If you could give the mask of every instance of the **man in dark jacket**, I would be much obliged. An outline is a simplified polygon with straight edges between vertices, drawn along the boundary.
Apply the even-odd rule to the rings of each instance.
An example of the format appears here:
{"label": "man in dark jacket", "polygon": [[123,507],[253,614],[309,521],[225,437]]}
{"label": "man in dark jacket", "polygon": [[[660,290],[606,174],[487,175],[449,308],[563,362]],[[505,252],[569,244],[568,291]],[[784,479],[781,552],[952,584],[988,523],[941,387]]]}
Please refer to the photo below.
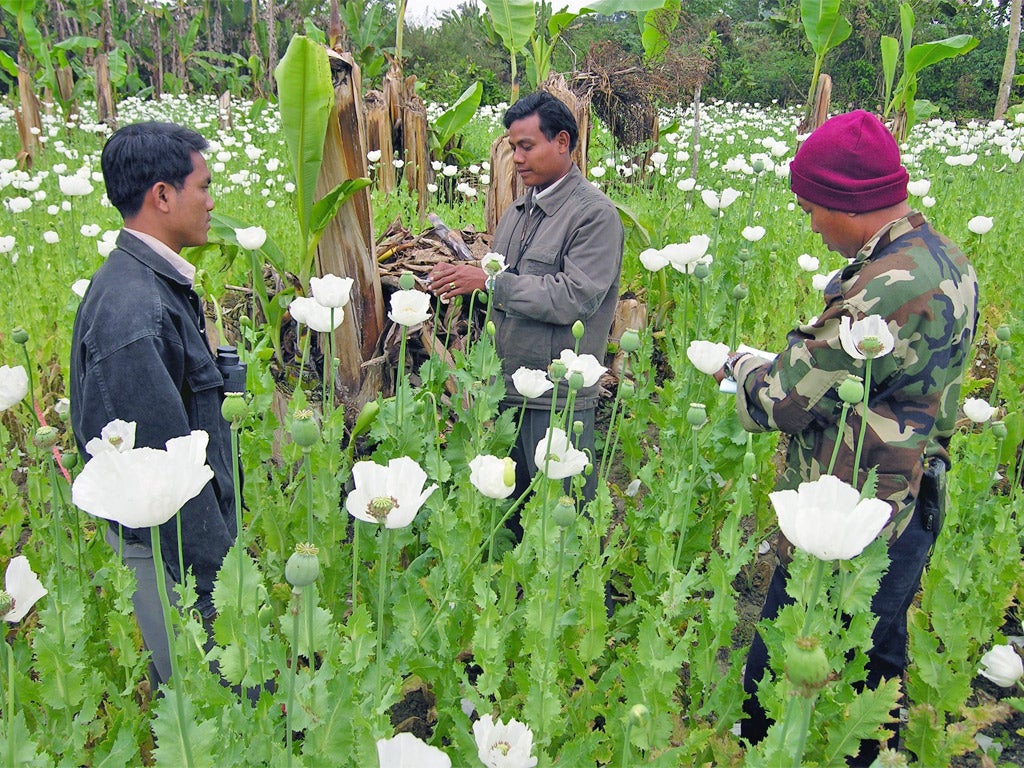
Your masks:
{"label": "man in dark jacket", "polygon": [[[214,203],[209,193],[210,172],[201,152],[207,148],[206,139],[192,131],[169,123],[141,123],[124,127],[111,135],[100,157],[108,198],[125,220],[115,249],[94,276],[78,310],[73,331],[70,373],[73,428],[80,452],[87,458],[83,446],[115,418],[136,423],[136,447],[163,448],[167,440],[203,429],[209,436],[206,461],[215,473],[212,481],[180,510],[183,565],[195,575],[198,595],[197,608],[206,621],[213,618],[212,588],[218,570],[236,535],[229,427],[220,414],[223,379],[208,345],[200,300],[193,289],[194,267],[179,255],[182,248],[206,243]],[[124,527],[120,544],[115,522],[106,536],[114,548],[122,547],[124,560],[135,572],[138,586],[133,598],[136,615],[146,646],[152,652],[151,673],[154,685],[168,680],[170,661],[159,600],[149,533]],[[160,538],[167,575],[176,582],[181,582],[176,524],[174,519],[161,526]]]}
{"label": "man in dark jacket", "polygon": [[[491,277],[474,265],[441,263],[429,273],[434,294],[446,298],[488,289],[496,328],[496,346],[506,381],[506,407],[527,407],[513,455],[517,465],[517,494],[523,492],[536,471],[535,448],[548,429],[551,398],[561,407],[568,391],[564,382],[546,395],[528,400],[518,395],[510,377],[521,367],[544,370],[566,349],[574,350],[577,343],[571,331],[574,323],[581,320],[585,329],[577,352],[603,360],[618,298],[624,236],[621,220],[613,203],[587,180],[570,158],[578,140],[578,126],[570,110],[553,95],[541,90],[520,99],[503,116],[515,166],[529,192],[514,202],[499,221],[492,248],[504,257],[509,268]],[[594,451],[594,424],[598,384],[584,387],[576,395],[573,417],[585,425],[578,447]],[[583,493],[589,500],[596,491],[597,471],[590,473]]]}

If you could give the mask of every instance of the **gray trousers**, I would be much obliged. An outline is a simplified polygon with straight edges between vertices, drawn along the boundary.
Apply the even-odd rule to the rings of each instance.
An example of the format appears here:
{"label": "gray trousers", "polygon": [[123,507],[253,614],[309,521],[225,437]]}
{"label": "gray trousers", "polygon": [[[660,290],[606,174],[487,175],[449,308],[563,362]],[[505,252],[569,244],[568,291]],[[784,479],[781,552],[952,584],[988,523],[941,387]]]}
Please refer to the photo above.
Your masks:
{"label": "gray trousers", "polygon": [[[136,579],[136,589],[132,597],[135,616],[142,635],[145,646],[151,653],[149,669],[152,690],[156,690],[159,684],[168,682],[171,674],[170,655],[157,583],[155,565],[152,550],[149,546],[136,542],[124,541],[122,560],[134,572]],[[116,553],[119,545],[118,535],[109,525],[104,538]],[[172,589],[176,583],[165,567],[168,596],[172,605],[176,605],[177,595]]]}

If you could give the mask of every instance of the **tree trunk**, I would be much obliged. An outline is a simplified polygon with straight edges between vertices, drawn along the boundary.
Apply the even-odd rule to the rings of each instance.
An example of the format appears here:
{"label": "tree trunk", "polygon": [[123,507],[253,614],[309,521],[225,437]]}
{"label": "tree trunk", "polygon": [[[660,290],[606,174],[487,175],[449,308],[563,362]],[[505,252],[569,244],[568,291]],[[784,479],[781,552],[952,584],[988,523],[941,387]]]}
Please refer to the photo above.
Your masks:
{"label": "tree trunk", "polygon": [[276,30],[276,17],[277,13],[275,0],[266,0],[265,15],[265,20],[267,35],[267,45],[268,51],[266,71],[271,76],[277,66],[278,56]]}
{"label": "tree trunk", "polygon": [[[377,360],[371,365],[365,364],[375,357],[384,327],[384,302],[379,272],[375,256],[370,187],[354,194],[341,208],[325,230],[317,248],[316,273],[346,276],[354,279],[354,289],[342,324],[334,333],[334,350],[339,363],[336,391],[345,407],[346,421],[351,425],[364,404],[375,399],[380,392],[383,379],[383,360]],[[368,175],[359,70],[349,54],[328,51],[335,89],[335,102],[329,122],[316,194],[320,198],[341,181]]]}
{"label": "tree trunk", "polygon": [[1009,105],[1009,96],[1013,81],[1017,54],[1019,47],[1021,28],[1021,0],[1012,0],[1007,48],[994,113],[994,119],[998,120],[1004,117]]}

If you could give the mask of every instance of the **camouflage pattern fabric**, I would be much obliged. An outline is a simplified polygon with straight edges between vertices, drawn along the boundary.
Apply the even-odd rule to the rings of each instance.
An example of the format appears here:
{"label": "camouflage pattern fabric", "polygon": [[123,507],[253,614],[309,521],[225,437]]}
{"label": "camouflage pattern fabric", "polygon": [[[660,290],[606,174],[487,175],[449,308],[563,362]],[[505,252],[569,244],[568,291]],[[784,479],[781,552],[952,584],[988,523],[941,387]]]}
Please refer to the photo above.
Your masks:
{"label": "camouflage pattern fabric", "polygon": [[[778,430],[791,435],[785,468],[775,487],[790,490],[827,472],[837,439],[840,446],[833,474],[861,489],[870,467],[878,473],[877,497],[889,502],[893,510],[885,534],[892,543],[907,526],[920,484],[925,457],[939,456],[949,465],[948,440],[953,432],[964,367],[977,324],[978,290],[975,273],[963,251],[929,225],[920,213],[914,212],[882,228],[826,287],[824,311],[810,323],[796,327],[788,336],[788,346],[771,365],[753,356],[743,357],[733,366],[738,386],[737,411],[744,429],[755,432]],[[850,357],[841,346],[839,329],[843,316],[855,321],[873,313],[884,317],[896,343],[891,354],[873,359],[867,425],[858,478],[852,479],[855,450],[863,418],[863,405],[851,406],[842,436],[837,435],[842,406],[837,387],[850,375],[865,377],[865,361]],[[784,561],[789,559],[790,548],[780,535],[778,553]]]}

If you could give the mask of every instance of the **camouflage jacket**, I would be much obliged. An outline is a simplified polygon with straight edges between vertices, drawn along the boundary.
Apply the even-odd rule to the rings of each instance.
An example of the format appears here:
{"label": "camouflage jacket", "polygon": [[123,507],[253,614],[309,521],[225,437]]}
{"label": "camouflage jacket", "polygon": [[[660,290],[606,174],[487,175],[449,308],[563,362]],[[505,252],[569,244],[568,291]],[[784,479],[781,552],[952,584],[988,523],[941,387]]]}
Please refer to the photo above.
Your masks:
{"label": "camouflage jacket", "polygon": [[875,466],[878,474],[877,496],[893,507],[887,534],[891,542],[905,529],[921,480],[925,457],[940,456],[949,466],[948,441],[954,429],[964,366],[974,335],[977,319],[978,289],[975,273],[962,251],[928,224],[920,213],[914,212],[883,227],[831,281],[824,292],[825,307],[816,319],[789,332],[787,347],[771,365],[751,355],[740,359],[733,368],[739,385],[736,406],[741,423],[749,431],[779,430],[790,435],[785,469],[777,481],[778,489],[792,489],[827,472],[837,439],[842,405],[837,388],[850,375],[865,376],[865,361],[851,358],[841,346],[839,328],[844,315],[855,321],[867,315],[882,315],[895,339],[893,353],[872,360],[867,427],[857,480],[851,480],[855,450],[863,419],[862,404],[850,408],[833,474],[862,488],[868,469]]}

